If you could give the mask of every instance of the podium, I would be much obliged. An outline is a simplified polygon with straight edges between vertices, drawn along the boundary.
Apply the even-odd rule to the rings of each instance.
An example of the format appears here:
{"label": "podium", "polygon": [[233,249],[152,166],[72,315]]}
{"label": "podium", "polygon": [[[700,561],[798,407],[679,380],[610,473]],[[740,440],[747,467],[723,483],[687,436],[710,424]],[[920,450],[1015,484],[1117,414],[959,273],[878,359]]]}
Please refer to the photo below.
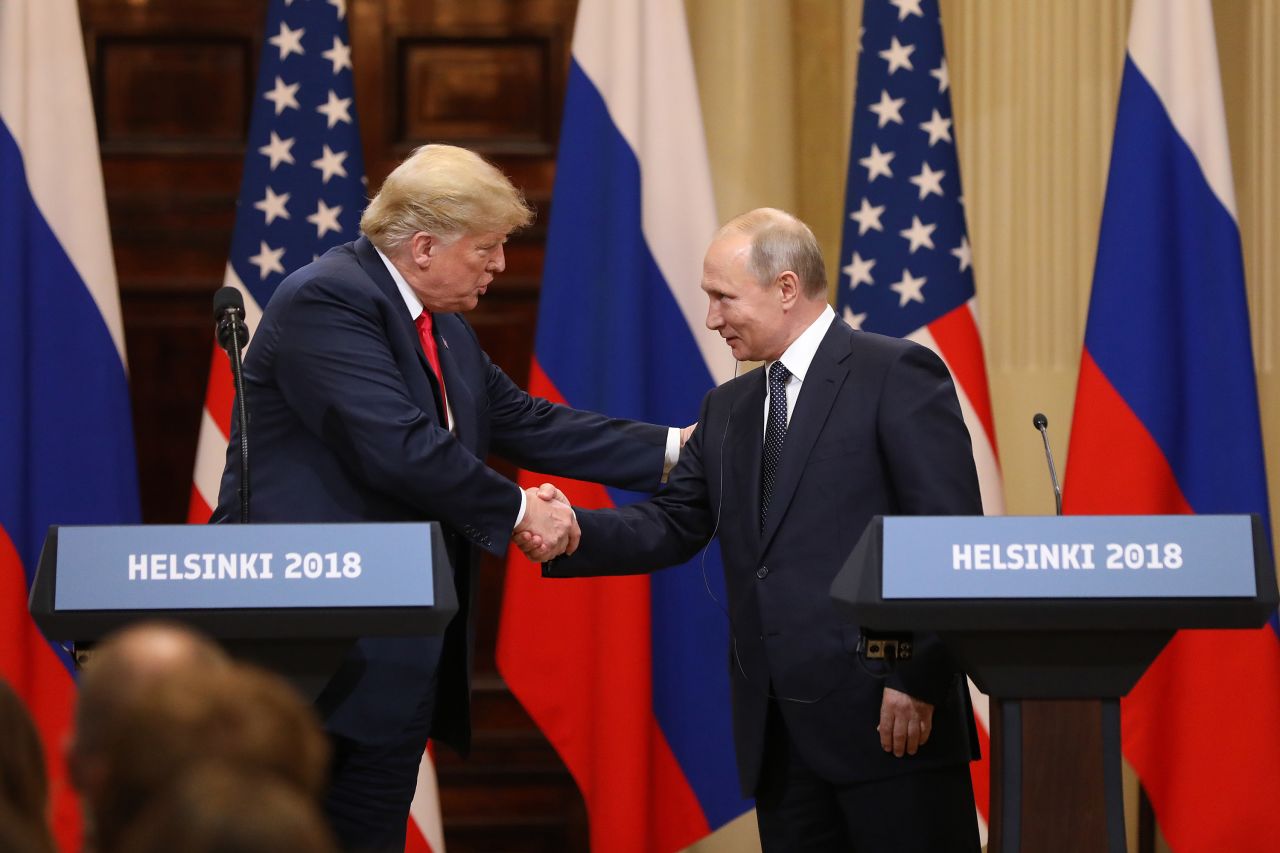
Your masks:
{"label": "podium", "polygon": [[[871,522],[831,586],[832,597],[866,632],[902,638],[914,631],[936,632],[977,686],[992,699],[990,850],[1014,853],[1027,849],[1125,850],[1121,771],[1119,703],[1179,628],[1260,628],[1277,606],[1276,577],[1264,527],[1258,516],[877,517]],[[1025,761],[1023,725],[1052,704],[1044,700],[1101,700],[1083,705],[1098,721],[1091,748],[1061,747],[1050,761]],[[1057,846],[1042,830],[1047,826],[1083,833]],[[1087,790],[1060,789],[1060,785],[1081,783]]]}
{"label": "podium", "polygon": [[146,618],[184,623],[217,639],[230,653],[274,671],[291,681],[309,701],[318,695],[357,637],[442,634],[458,609],[457,596],[440,526],[434,522],[372,524],[52,526],[45,539],[28,604],[36,625],[51,642],[73,644],[73,654],[119,627]]}

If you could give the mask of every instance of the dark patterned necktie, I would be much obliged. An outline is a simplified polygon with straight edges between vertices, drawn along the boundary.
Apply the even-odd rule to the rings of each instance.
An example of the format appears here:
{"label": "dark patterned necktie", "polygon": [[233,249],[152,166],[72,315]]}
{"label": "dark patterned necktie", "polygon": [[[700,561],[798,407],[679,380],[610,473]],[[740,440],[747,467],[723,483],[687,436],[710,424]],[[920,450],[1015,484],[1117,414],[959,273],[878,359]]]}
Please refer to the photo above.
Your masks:
{"label": "dark patterned necktie", "polygon": [[787,405],[786,386],[791,374],[779,360],[770,365],[768,381],[769,398],[768,416],[763,447],[760,514],[760,527],[763,532],[787,428]]}

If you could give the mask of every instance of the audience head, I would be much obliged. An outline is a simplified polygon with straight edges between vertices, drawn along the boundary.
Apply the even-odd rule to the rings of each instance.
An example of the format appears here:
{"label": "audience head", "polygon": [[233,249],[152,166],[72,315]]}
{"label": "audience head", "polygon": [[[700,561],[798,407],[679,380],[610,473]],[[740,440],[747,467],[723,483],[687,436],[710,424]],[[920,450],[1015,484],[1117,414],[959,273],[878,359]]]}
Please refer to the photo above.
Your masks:
{"label": "audience head", "polygon": [[49,788],[43,750],[35,724],[20,698],[7,682],[0,678],[0,849],[15,850],[53,851],[53,844],[48,827],[48,802]]}
{"label": "audience head", "polygon": [[272,774],[236,768],[225,762],[212,760],[192,769],[145,806],[135,821],[122,834],[119,849],[131,853],[168,853],[173,850],[194,853],[328,853],[337,847],[314,799],[304,795],[297,787]]}

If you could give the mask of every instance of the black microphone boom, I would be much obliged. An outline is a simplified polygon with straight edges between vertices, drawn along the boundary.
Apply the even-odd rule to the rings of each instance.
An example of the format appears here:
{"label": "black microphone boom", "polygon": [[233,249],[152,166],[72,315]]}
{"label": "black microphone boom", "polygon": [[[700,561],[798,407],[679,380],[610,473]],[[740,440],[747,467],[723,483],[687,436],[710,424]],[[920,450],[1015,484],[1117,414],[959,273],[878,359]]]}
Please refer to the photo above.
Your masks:
{"label": "black microphone boom", "polygon": [[1062,507],[1062,496],[1057,477],[1052,453],[1047,435],[1048,420],[1043,413],[1036,413],[1033,418],[1033,425],[1042,435],[1051,481],[1055,493],[1056,513],[1059,517],[1063,514]]}
{"label": "black microphone boom", "polygon": [[245,313],[243,297],[239,290],[230,286],[224,286],[215,293],[213,303],[218,344],[228,353],[236,394],[235,412],[239,435],[240,467],[239,497],[240,501],[240,522],[246,523],[250,522],[250,511],[249,462],[247,428],[247,406],[243,379],[241,353],[248,340],[248,330],[244,320]]}

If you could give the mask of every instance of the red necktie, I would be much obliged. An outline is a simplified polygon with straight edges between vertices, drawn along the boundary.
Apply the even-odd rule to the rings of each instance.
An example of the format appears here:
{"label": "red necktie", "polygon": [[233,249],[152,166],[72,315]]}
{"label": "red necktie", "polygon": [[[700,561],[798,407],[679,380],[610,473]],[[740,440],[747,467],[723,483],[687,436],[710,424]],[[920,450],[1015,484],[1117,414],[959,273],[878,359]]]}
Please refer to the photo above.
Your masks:
{"label": "red necktie", "polygon": [[438,381],[441,394],[441,401],[447,417],[448,409],[444,383],[437,346],[433,333],[433,320],[430,312],[425,310],[415,319],[426,358]]}

